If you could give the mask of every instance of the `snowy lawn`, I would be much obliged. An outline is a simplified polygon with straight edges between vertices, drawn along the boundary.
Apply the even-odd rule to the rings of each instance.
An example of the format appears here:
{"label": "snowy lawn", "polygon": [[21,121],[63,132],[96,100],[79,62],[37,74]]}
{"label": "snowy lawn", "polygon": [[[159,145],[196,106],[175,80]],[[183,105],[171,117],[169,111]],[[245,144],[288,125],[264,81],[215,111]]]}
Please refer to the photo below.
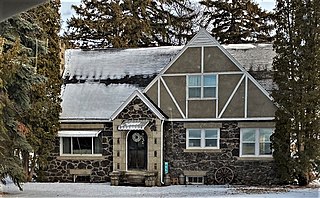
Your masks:
{"label": "snowy lawn", "polygon": [[119,186],[110,186],[110,183],[27,183],[23,185],[24,191],[19,191],[17,187],[12,184],[9,184],[5,186],[0,186],[0,197],[204,197],[227,198],[244,197],[286,198],[290,197],[297,198],[320,198],[320,193],[319,188],[306,188],[278,187],[274,188],[252,187],[248,187],[232,186],[228,187],[224,186],[204,185],[199,186],[195,185],[179,185],[164,187],[141,187]]}

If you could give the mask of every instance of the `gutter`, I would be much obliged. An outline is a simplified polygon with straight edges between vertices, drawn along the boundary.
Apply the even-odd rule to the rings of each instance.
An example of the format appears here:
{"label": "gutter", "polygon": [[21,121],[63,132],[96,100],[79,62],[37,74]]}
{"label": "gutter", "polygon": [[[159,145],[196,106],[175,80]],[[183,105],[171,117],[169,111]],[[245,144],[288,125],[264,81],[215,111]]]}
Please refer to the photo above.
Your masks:
{"label": "gutter", "polygon": [[60,118],[59,121],[61,123],[99,123],[112,122],[112,120],[103,118]]}
{"label": "gutter", "polygon": [[161,145],[160,143],[161,150],[161,154],[160,159],[161,157],[161,173],[160,175],[161,181],[160,181],[162,185],[164,185],[163,178],[163,168],[164,164],[163,159],[163,140],[164,140],[163,136],[163,132],[164,120],[161,120]]}

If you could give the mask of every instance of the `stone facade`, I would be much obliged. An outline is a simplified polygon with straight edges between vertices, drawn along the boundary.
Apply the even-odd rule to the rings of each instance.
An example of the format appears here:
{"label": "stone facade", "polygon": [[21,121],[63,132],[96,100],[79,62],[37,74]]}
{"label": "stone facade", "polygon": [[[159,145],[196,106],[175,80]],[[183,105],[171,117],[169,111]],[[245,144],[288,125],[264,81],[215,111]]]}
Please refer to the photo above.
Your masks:
{"label": "stone facade", "polygon": [[[186,149],[186,123],[180,122],[165,122],[164,137],[165,140],[164,149],[165,156],[164,160],[169,163],[169,173],[171,177],[178,178],[180,175],[191,171],[201,173],[206,170],[205,180],[205,184],[218,184],[215,180],[215,172],[222,167],[228,167],[234,172],[234,177],[231,183],[234,184],[259,185],[276,184],[274,168],[274,161],[270,158],[255,158],[247,159],[239,157],[240,137],[240,129],[237,122],[225,122],[221,123],[220,134],[220,148],[215,150],[196,150]],[[208,123],[198,123],[199,126],[204,125],[208,125]]]}
{"label": "stone facade", "polygon": [[[44,175],[45,181],[56,182],[75,182],[79,181],[102,182],[110,181],[109,173],[112,171],[112,147],[113,143],[112,134],[112,123],[108,123],[105,127],[104,131],[100,132],[99,137],[103,138],[102,139],[102,146],[103,150],[102,152],[102,156],[60,156],[60,143],[59,138],[57,138],[55,151],[51,155],[48,160],[47,170],[45,170]],[[81,179],[81,177],[86,177],[85,179]]]}
{"label": "stone facade", "polygon": [[[161,167],[161,160],[160,156],[161,150],[161,122],[154,113],[150,110],[148,106],[144,104],[142,100],[138,97],[135,97],[119,114],[113,122],[113,139],[114,137],[113,146],[113,170],[117,172],[120,171],[127,171],[127,163],[126,159],[127,153],[127,138],[129,131],[119,131],[118,127],[123,121],[128,120],[148,120],[149,122],[147,126],[144,130],[147,135],[148,140],[147,151],[147,170],[143,170],[150,173],[156,173],[156,175],[160,175]],[[160,177],[157,177],[155,183],[156,185],[160,185]]]}

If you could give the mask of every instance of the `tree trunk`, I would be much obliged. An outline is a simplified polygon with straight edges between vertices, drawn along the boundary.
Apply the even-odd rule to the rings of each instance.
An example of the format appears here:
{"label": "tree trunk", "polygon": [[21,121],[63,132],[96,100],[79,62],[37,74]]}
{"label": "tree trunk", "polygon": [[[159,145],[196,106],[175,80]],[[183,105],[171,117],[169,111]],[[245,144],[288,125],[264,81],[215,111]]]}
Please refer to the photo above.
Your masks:
{"label": "tree trunk", "polygon": [[298,176],[298,180],[299,186],[304,186],[308,185],[310,181],[309,174],[307,173],[300,173]]}

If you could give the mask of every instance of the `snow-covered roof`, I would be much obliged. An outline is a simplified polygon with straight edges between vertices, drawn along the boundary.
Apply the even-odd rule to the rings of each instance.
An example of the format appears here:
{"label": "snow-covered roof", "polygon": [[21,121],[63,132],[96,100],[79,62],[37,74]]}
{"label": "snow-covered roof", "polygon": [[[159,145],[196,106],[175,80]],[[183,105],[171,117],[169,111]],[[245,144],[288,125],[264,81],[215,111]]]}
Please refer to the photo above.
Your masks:
{"label": "snow-covered roof", "polygon": [[[182,48],[184,46],[168,46],[164,47],[139,48],[127,49],[115,49],[93,50],[89,50],[71,49],[67,50],[65,55],[66,61],[65,70],[63,76],[65,78],[83,80],[120,79],[127,75],[129,76],[142,75],[148,76],[159,73]],[[248,70],[250,69],[255,71],[264,69],[271,70],[272,68],[272,60],[275,55],[274,51],[272,49],[272,44],[230,44],[222,46],[232,55]]]}
{"label": "snow-covered roof", "polygon": [[[66,63],[63,78],[82,80],[86,82],[75,84],[71,83],[64,86],[62,92],[62,112],[60,116],[60,120],[109,120],[111,116],[136,89],[143,89],[131,84],[111,84],[107,86],[98,80],[121,79],[127,76],[137,76],[135,75],[150,76],[159,73],[179,52],[184,46],[168,46],[166,47],[136,48],[132,49],[116,49],[94,50],[86,50],[74,49],[66,51]],[[272,44],[231,44],[223,46],[247,70],[251,70],[255,71],[267,69],[272,71],[272,60],[275,54],[272,49]],[[264,88],[269,91],[272,89],[272,79],[260,79],[259,81]],[[94,80],[98,82],[90,82]]]}
{"label": "snow-covered roof", "polygon": [[131,76],[140,75],[150,75],[161,72],[159,71],[170,62],[170,59],[174,57],[182,47],[180,46],[171,46],[169,47],[157,47],[143,48],[121,49],[90,50],[86,51],[77,49],[67,50],[65,55],[66,59],[65,70],[63,76],[65,79],[68,75],[71,78],[75,76],[78,79],[94,80],[103,79],[119,79],[127,75]]}
{"label": "snow-covered roof", "polygon": [[76,84],[66,84],[62,89],[62,112],[60,116],[60,120],[106,120],[110,119],[110,117],[125,100],[137,89],[139,89],[139,87],[133,85],[125,84],[111,84],[107,86],[101,83],[80,83]]}
{"label": "snow-covered roof", "polygon": [[231,44],[227,45],[221,45],[247,70],[259,71],[260,70],[268,70],[268,71],[272,70],[272,64],[273,58],[276,54],[273,50],[272,44]]}

